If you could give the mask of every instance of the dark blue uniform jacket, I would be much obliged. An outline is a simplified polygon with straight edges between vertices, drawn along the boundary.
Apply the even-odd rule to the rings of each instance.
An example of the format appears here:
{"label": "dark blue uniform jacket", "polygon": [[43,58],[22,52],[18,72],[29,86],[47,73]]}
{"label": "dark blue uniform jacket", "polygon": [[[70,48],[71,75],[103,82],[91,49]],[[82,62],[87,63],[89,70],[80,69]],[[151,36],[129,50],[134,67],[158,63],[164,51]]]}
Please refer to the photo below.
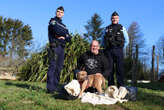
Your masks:
{"label": "dark blue uniform jacket", "polygon": [[[49,22],[48,30],[49,42],[51,43],[55,43],[56,40],[58,42],[64,44],[67,42],[70,42],[71,38],[71,36],[69,34],[68,30],[64,24],[63,25],[62,20],[56,17],[55,18],[51,18]],[[61,36],[65,37],[65,40],[61,39],[57,39],[57,37],[60,37]]]}

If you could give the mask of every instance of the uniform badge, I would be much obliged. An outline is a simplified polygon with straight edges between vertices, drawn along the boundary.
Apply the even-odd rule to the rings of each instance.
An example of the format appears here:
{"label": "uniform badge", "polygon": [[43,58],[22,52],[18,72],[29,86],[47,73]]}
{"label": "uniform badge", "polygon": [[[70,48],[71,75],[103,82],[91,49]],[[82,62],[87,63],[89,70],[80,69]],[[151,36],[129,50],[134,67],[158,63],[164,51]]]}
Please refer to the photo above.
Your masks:
{"label": "uniform badge", "polygon": [[112,29],[109,29],[110,34],[112,31]]}
{"label": "uniform badge", "polygon": [[120,32],[117,32],[117,34],[120,34]]}

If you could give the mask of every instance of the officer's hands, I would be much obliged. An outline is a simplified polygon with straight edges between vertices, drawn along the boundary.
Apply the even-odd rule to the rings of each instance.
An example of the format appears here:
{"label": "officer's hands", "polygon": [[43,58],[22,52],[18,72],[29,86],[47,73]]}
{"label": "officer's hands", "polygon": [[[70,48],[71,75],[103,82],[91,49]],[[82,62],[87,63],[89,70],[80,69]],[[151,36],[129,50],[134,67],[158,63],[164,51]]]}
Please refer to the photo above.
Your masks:
{"label": "officer's hands", "polygon": [[65,37],[61,36],[57,38],[60,39],[65,40]]}

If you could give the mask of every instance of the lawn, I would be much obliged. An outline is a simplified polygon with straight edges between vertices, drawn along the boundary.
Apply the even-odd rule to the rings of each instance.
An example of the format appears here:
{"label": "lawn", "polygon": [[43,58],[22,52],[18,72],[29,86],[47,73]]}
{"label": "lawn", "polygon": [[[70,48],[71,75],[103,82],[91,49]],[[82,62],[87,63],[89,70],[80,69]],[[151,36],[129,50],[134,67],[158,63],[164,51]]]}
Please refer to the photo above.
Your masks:
{"label": "lawn", "polygon": [[63,100],[56,97],[56,95],[48,94],[46,92],[46,83],[35,82],[31,82],[13,81],[0,80],[0,110],[164,110],[164,83],[155,83],[143,84],[139,84],[135,85],[138,87],[138,92],[137,101],[133,102],[131,101],[124,103],[118,103],[114,105],[98,105],[94,106],[90,104],[82,103],[81,103],[79,99],[75,100]]}

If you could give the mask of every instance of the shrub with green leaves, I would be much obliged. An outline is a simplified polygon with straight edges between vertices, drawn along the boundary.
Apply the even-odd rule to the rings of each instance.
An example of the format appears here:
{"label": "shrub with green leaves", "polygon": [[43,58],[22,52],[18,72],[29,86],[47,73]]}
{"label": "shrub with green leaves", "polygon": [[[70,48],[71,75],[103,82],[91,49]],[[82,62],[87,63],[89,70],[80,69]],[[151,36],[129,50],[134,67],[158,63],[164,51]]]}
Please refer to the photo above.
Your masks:
{"label": "shrub with green leaves", "polygon": [[[19,68],[19,72],[20,80],[35,81],[46,81],[47,77],[48,65],[48,52],[47,50],[48,46],[46,46],[41,52],[37,53],[33,53],[29,59]],[[73,70],[76,69],[77,64],[77,60],[81,54],[88,50],[89,48],[89,43],[87,41],[80,37],[80,35],[76,34],[74,35],[73,36],[71,41],[72,42],[67,44],[65,50],[65,54],[64,67],[61,73],[60,80],[63,84],[63,82],[68,82],[73,79]]]}

